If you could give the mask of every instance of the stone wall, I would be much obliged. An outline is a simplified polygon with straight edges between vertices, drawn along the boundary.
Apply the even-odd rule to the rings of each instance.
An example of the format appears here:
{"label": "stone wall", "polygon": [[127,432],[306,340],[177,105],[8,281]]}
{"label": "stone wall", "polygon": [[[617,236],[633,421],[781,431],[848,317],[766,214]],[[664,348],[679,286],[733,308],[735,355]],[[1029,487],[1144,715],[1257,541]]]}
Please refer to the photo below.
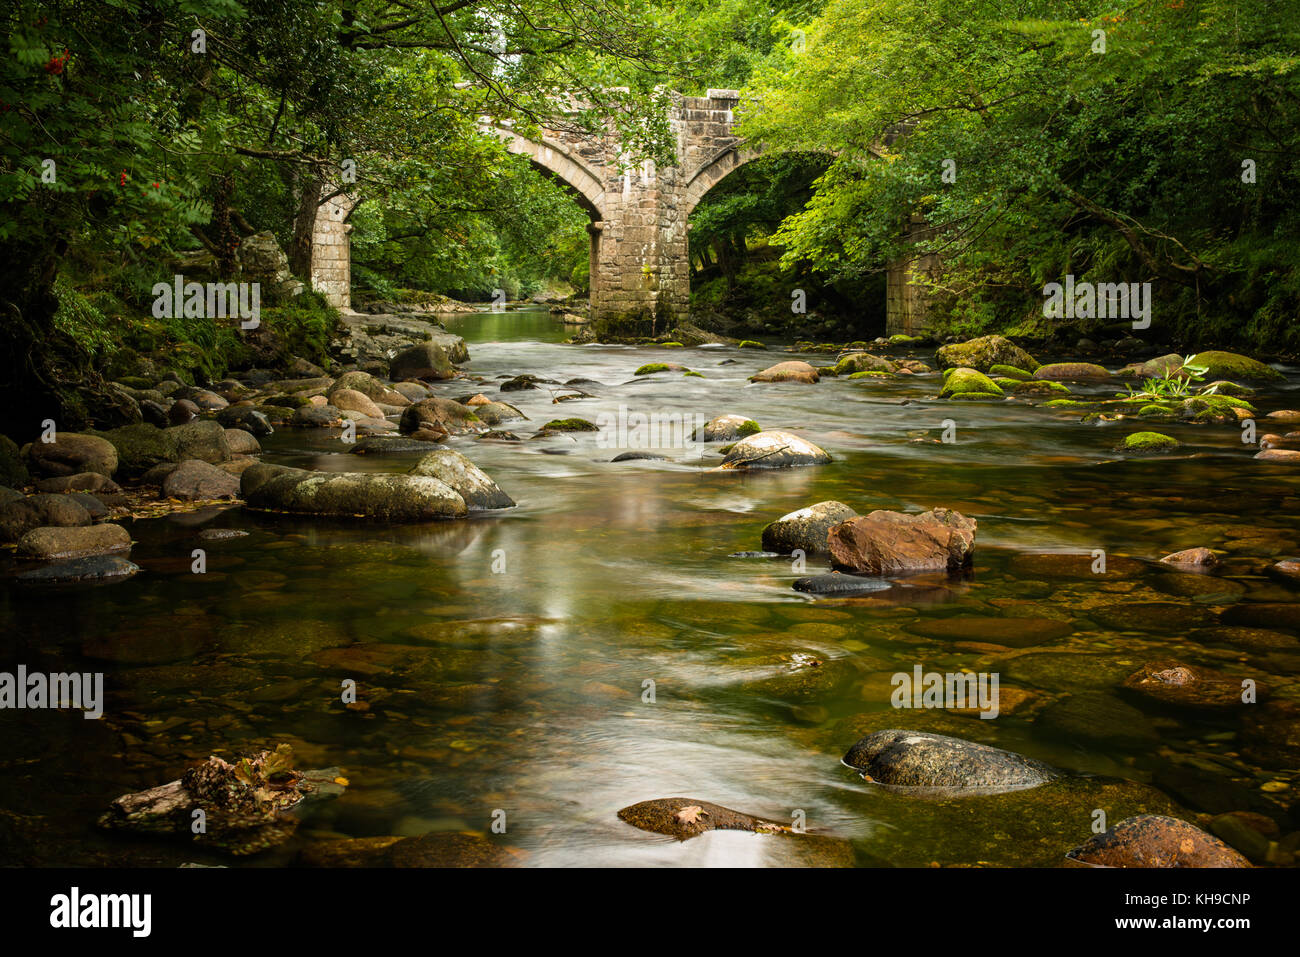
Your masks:
{"label": "stone wall", "polygon": [[[338,308],[350,308],[350,244],[349,235],[353,227],[345,221],[356,202],[346,194],[341,193],[321,205],[313,230],[311,286],[322,293],[330,304]],[[336,188],[326,184],[323,195],[329,195]]]}

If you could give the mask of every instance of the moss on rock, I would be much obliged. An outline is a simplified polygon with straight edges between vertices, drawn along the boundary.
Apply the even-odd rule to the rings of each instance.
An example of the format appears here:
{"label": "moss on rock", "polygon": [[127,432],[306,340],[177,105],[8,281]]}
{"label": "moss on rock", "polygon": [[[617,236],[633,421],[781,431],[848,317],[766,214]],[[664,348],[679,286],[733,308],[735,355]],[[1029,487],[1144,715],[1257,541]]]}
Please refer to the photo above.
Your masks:
{"label": "moss on rock", "polygon": [[1283,374],[1259,361],[1236,353],[1214,350],[1199,353],[1190,359],[1194,366],[1206,368],[1205,377],[1212,380],[1217,379],[1267,381],[1284,379]]}
{"label": "moss on rock", "polygon": [[1118,450],[1133,453],[1158,453],[1170,451],[1179,447],[1178,441],[1161,433],[1146,431],[1129,434],[1123,441]]}
{"label": "moss on rock", "polygon": [[1004,365],[1031,371],[1037,370],[1040,364],[1028,353],[1003,336],[990,335],[959,343],[948,344],[939,348],[936,357],[940,367],[972,368],[982,372],[989,372],[994,365]]}
{"label": "moss on rock", "polygon": [[941,398],[954,396],[965,393],[976,393],[1000,398],[1004,393],[990,378],[979,371],[971,368],[958,368],[946,377],[943,388],[940,393]]}
{"label": "moss on rock", "polygon": [[998,364],[992,365],[988,371],[991,376],[998,377],[1003,377],[1023,381],[1027,381],[1033,379],[1033,374],[1029,372],[1011,365],[1003,364]]}
{"label": "moss on rock", "polygon": [[568,432],[594,432],[599,430],[595,424],[587,420],[577,417],[552,420],[543,425],[543,430],[547,431]]}

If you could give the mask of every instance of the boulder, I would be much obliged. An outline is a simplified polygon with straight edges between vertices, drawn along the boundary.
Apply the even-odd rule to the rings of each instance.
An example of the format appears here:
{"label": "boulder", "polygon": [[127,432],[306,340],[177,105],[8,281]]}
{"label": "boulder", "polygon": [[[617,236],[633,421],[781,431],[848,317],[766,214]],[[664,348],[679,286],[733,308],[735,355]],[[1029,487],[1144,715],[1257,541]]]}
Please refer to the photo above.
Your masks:
{"label": "boulder", "polygon": [[30,530],[19,540],[17,553],[20,557],[43,560],[70,559],[130,550],[131,544],[130,536],[122,526],[110,524],[100,524],[77,527],[40,527]]}
{"label": "boulder", "polygon": [[128,426],[102,433],[102,437],[113,445],[117,452],[121,472],[128,477],[138,477],[158,465],[193,458],[216,464],[230,460],[231,454],[223,426],[213,420],[197,420],[185,425],[162,429],[146,424]]}
{"label": "boulder", "polygon": [[[339,377],[328,392],[329,401],[343,409],[350,406],[340,404],[337,400],[338,393],[345,391],[359,393],[373,402],[404,407],[415,400],[408,397],[404,391],[396,388],[391,388],[378,379],[368,373],[359,371],[350,371]],[[422,394],[417,398],[425,398],[429,391],[421,386],[415,385]]]}
{"label": "boulder", "polygon": [[1146,431],[1129,434],[1124,439],[1116,451],[1138,454],[1156,454],[1172,451],[1178,448],[1180,444],[1176,439],[1157,432]]}
{"label": "boulder", "polygon": [[410,434],[422,429],[440,430],[449,434],[457,434],[475,431],[482,425],[482,421],[474,412],[451,399],[438,397],[431,397],[412,404],[403,411],[399,424],[400,431],[404,434]]}
{"label": "boulder", "polygon": [[510,421],[524,420],[528,418],[517,408],[507,403],[488,401],[488,402],[471,406],[474,412],[485,425],[494,426]]}
{"label": "boulder", "polygon": [[844,756],[843,763],[861,772],[867,780],[889,786],[993,793],[1034,787],[1058,778],[1061,773],[1048,765],[1016,753],[953,737],[909,730],[887,729],[870,734],[857,741]]}
{"label": "boulder", "polygon": [[19,497],[0,504],[0,542],[16,542],[28,531],[40,526],[76,527],[90,524],[92,516],[83,505],[67,494],[40,493],[27,497]]}
{"label": "boulder", "polygon": [[1000,387],[980,371],[960,366],[947,374],[942,388],[939,394],[941,398],[962,394],[974,394],[994,396],[1000,396],[1004,394]]}
{"label": "boulder", "polygon": [[776,821],[760,818],[697,799],[676,797],[646,801],[618,810],[619,819],[642,830],[667,835],[684,841],[710,830],[735,830],[759,833],[782,833],[791,831],[790,826]]}
{"label": "boulder", "polygon": [[1210,834],[1185,821],[1165,816],[1145,814],[1126,818],[1101,834],[1096,835],[1067,853],[1067,859],[1082,865],[1117,868],[1204,868],[1247,867],[1251,866],[1246,858]]}
{"label": "boulder", "polygon": [[996,365],[1005,365],[1031,372],[1038,370],[1039,363],[1027,352],[1000,335],[990,335],[959,343],[944,345],[937,350],[936,358],[940,368],[965,367],[987,373]]}
{"label": "boulder", "polygon": [[121,492],[120,487],[105,475],[97,472],[87,472],[71,475],[54,477],[42,479],[36,483],[37,491],[51,493],[82,492],[100,492],[108,494],[116,494]]}
{"label": "boulder", "polygon": [[368,397],[360,392],[349,389],[341,389],[335,388],[329,395],[330,403],[341,410],[355,412],[367,417],[376,418],[383,418],[384,414],[376,404]]}
{"label": "boulder", "polygon": [[262,451],[261,445],[252,434],[242,429],[228,428],[224,432],[233,456],[248,455],[259,455]]}
{"label": "boulder", "polygon": [[854,574],[887,575],[916,571],[957,569],[971,563],[977,522],[943,507],[919,514],[911,514],[881,510],[848,520],[829,529],[828,539],[833,566]]}
{"label": "boulder", "polygon": [[792,433],[779,430],[768,430],[746,437],[729,448],[719,468],[726,470],[746,470],[797,467],[829,464],[832,460],[830,455],[812,443]]}
{"label": "boulder", "polygon": [[49,585],[123,581],[139,572],[139,567],[128,560],[117,555],[97,555],[56,562],[52,564],[20,573],[16,579],[22,583],[36,585]]}
{"label": "boulder", "polygon": [[437,440],[426,441],[413,436],[374,435],[358,439],[348,450],[351,454],[370,455],[400,454],[430,451],[438,447],[437,443],[446,440],[447,435],[444,431]]}
{"label": "boulder", "polygon": [[765,527],[762,533],[762,549],[766,551],[788,554],[798,549],[808,554],[828,552],[827,536],[831,527],[856,516],[857,512],[847,505],[837,501],[824,501],[787,514]]}
{"label": "boulder", "polygon": [[1207,567],[1217,565],[1219,560],[1210,549],[1203,547],[1196,547],[1169,554],[1158,560],[1162,563],[1177,566],[1186,566]]}
{"label": "boulder", "polygon": [[96,435],[67,432],[56,432],[53,442],[33,441],[24,450],[26,464],[33,474],[44,477],[72,475],[87,472],[95,472],[111,477],[117,470],[119,463],[119,454],[110,441]]}
{"label": "boulder", "polygon": [[1113,378],[1112,374],[1102,366],[1090,363],[1078,362],[1069,362],[1065,363],[1055,363],[1041,366],[1034,371],[1035,380],[1060,381],[1091,382],[1103,382]]}
{"label": "boulder", "polygon": [[389,378],[396,382],[411,379],[420,380],[446,380],[454,377],[456,373],[451,357],[442,345],[432,342],[424,342],[412,346],[400,352],[391,360],[389,368]]}
{"label": "boulder", "polygon": [[725,414],[714,418],[692,432],[691,441],[698,442],[736,441],[762,431],[758,423],[741,415]]}
{"label": "boulder", "polygon": [[178,398],[169,408],[167,412],[167,421],[169,425],[184,425],[199,416],[200,410],[196,403],[186,398]]}
{"label": "boulder", "polygon": [[469,509],[493,509],[513,507],[516,503],[498,487],[494,481],[463,455],[451,449],[439,449],[423,457],[408,474],[418,476],[428,476],[439,480],[459,494]]}
{"label": "boulder", "polygon": [[240,479],[220,468],[199,460],[190,459],[182,462],[166,476],[162,484],[162,493],[164,497],[181,501],[202,501],[239,498]]}
{"label": "boulder", "polygon": [[792,360],[776,364],[750,377],[749,381],[762,383],[783,382],[795,382],[807,384],[816,384],[819,380],[819,375],[816,369],[808,363],[796,360]]}
{"label": "boulder", "polygon": [[407,399],[409,403],[417,402],[429,396],[429,389],[419,383],[413,382],[396,382],[392,387],[395,392]]}
{"label": "boulder", "polygon": [[344,518],[359,518],[391,522],[423,522],[437,519],[465,517],[469,509],[460,495],[440,480],[426,476],[342,472],[324,473],[264,464],[258,464],[246,469],[241,476],[241,491],[247,507],[254,510]]}
{"label": "boulder", "polygon": [[1254,381],[1282,380],[1284,376],[1277,370],[1259,361],[1234,353],[1216,350],[1212,350],[1199,353],[1190,358],[1193,365],[1207,368],[1203,378],[1212,380],[1223,379],[1235,381],[1243,380]]}
{"label": "boulder", "polygon": [[231,406],[220,411],[216,417],[216,421],[226,429],[240,429],[256,437],[261,437],[272,434],[273,430],[270,420],[266,414],[250,406]]}
{"label": "boulder", "polygon": [[859,352],[842,356],[833,368],[832,373],[837,376],[846,376],[862,372],[894,373],[898,366],[891,360],[865,352]]}
{"label": "boulder", "polygon": [[296,427],[307,428],[342,428],[344,417],[341,410],[330,404],[318,405],[312,404],[299,407],[294,413],[290,424]]}

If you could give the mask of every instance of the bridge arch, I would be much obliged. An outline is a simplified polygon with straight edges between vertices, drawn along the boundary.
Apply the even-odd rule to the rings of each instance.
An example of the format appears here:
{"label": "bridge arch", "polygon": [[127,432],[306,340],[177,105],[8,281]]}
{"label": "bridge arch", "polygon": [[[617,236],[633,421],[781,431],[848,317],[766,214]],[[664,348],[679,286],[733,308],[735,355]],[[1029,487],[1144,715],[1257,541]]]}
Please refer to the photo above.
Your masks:
{"label": "bridge arch", "polygon": [[557,181],[571,193],[593,222],[604,222],[609,216],[605,190],[600,176],[582,156],[558,141],[544,136],[540,141],[532,140],[508,128],[495,127],[492,132],[505,142],[507,150],[513,154],[526,156],[531,164],[545,175]]}
{"label": "bridge arch", "polygon": [[688,218],[711,189],[733,172],[762,155],[760,150],[748,148],[738,143],[725,148],[699,166],[686,183],[683,201],[683,214]]}

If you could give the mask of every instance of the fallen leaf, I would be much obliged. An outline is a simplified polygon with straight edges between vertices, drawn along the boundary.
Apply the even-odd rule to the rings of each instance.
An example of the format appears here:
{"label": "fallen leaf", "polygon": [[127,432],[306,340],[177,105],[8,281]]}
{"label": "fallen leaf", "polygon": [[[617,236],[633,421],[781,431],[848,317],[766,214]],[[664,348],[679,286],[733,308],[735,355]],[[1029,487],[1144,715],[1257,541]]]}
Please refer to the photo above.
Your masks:
{"label": "fallen leaf", "polygon": [[701,816],[707,816],[707,812],[703,811],[702,807],[693,805],[683,808],[676,813],[675,817],[678,822],[684,824],[695,824]]}

